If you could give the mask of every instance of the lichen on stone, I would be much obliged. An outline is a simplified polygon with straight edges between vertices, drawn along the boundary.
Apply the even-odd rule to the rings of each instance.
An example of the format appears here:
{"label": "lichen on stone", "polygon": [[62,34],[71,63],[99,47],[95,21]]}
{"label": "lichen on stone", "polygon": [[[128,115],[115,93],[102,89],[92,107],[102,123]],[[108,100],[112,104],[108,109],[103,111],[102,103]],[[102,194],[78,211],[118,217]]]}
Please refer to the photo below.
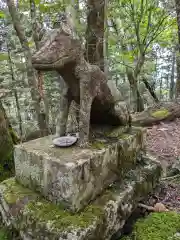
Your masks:
{"label": "lichen on stone", "polygon": [[168,116],[169,116],[170,112],[169,113],[168,109],[162,108],[164,109],[161,109],[151,113],[151,116],[155,118],[164,118]]}
{"label": "lichen on stone", "polygon": [[153,213],[144,219],[141,219],[137,221],[134,227],[134,229],[131,235],[132,236],[126,236],[121,240],[135,240],[133,239],[140,240],[175,240],[180,239],[179,237],[178,239],[176,234],[180,232],[180,214],[179,214],[175,212],[163,212],[161,213]]}

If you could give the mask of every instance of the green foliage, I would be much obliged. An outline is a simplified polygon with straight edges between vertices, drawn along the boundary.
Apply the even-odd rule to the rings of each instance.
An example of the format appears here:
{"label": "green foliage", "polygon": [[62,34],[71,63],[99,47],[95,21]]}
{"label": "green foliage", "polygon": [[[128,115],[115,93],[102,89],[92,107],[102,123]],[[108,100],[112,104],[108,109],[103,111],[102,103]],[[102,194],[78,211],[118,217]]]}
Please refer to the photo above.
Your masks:
{"label": "green foliage", "polygon": [[[121,64],[123,65],[120,71],[126,73],[126,67],[135,73],[136,77],[146,74],[151,74],[156,71],[156,68],[154,60],[154,56],[150,56],[153,50],[155,44],[157,44],[161,47],[166,47],[172,45],[172,41],[174,41],[177,28],[176,19],[170,15],[166,9],[159,5],[159,1],[153,0],[148,1],[146,0],[142,1],[136,0],[126,0],[118,1],[114,0],[110,6],[110,10],[109,15],[112,20],[112,24],[109,33],[109,54],[112,60],[112,67],[113,71],[119,69],[118,65]],[[140,64],[140,58],[143,61]]]}
{"label": "green foliage", "polygon": [[170,240],[175,240],[179,239],[175,234],[179,232],[180,226],[180,214],[179,214],[175,212],[168,212],[164,213],[154,213],[150,214],[147,218],[143,219],[140,219],[135,225],[132,235],[127,237],[124,237],[123,240],[167,240],[172,239]]}
{"label": "green foliage", "polygon": [[0,10],[0,19],[3,18],[5,18],[5,13],[4,12]]}

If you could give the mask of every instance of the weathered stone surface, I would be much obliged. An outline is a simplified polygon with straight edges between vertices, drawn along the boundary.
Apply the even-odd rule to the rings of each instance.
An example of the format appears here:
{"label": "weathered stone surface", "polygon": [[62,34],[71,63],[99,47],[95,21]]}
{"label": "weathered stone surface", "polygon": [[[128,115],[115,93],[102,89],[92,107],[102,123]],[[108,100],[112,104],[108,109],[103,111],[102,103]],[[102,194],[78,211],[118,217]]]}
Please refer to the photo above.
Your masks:
{"label": "weathered stone surface", "polygon": [[31,190],[27,189],[16,183],[15,179],[10,179],[1,183],[0,188],[0,211],[6,224],[15,227],[21,234],[23,240],[41,239],[52,240],[109,240],[113,234],[123,227],[125,222],[141,199],[147,195],[155,186],[161,174],[161,166],[153,159],[149,157],[145,157],[138,168],[129,172],[122,183],[118,182],[114,184],[80,213],[73,214],[64,210],[62,206],[58,206],[45,200]]}
{"label": "weathered stone surface", "polygon": [[123,177],[126,172],[135,166],[137,159],[144,147],[144,130],[140,128],[137,128],[126,134],[119,134],[118,129],[110,133],[107,142],[100,142],[100,140],[96,140],[89,149],[82,149],[76,146],[69,148],[52,148],[51,137],[46,137],[34,140],[15,147],[15,164],[16,178],[20,184],[31,189],[39,192],[44,196],[55,203],[60,203],[74,211],[82,209],[84,207],[107,187],[117,179]]}

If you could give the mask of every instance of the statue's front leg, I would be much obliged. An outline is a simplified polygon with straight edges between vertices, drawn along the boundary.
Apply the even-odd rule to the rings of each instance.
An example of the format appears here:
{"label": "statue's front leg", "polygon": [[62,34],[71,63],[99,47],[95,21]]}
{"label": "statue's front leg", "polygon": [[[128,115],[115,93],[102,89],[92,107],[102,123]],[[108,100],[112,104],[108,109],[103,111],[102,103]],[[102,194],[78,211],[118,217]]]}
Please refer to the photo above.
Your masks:
{"label": "statue's front leg", "polygon": [[68,119],[66,131],[66,133],[77,133],[79,130],[79,120],[78,122],[79,114],[79,104],[78,104],[74,101],[72,101],[70,105]]}
{"label": "statue's front leg", "polygon": [[69,90],[67,94],[67,95],[61,97],[60,103],[59,112],[57,119],[56,126],[56,131],[55,138],[59,137],[64,136],[66,132],[66,128],[68,116],[70,104],[71,102],[71,98],[69,92]]}
{"label": "statue's front leg", "polygon": [[89,137],[90,119],[91,107],[93,98],[90,93],[88,87],[89,86],[85,83],[81,83],[80,86],[80,104],[79,121],[79,143],[78,143],[80,147],[87,147],[89,144]]}
{"label": "statue's front leg", "polygon": [[125,125],[129,126],[127,125],[131,126],[131,116],[128,108],[126,103],[123,101],[120,101],[116,102],[116,103],[114,107],[114,114],[119,117],[119,118],[121,121],[121,125]]}

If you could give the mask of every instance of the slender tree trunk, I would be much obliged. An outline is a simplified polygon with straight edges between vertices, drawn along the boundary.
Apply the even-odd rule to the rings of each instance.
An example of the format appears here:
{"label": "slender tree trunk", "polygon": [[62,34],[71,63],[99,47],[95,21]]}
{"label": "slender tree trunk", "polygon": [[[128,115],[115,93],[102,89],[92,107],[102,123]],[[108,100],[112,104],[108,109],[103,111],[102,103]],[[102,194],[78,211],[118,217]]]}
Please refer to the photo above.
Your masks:
{"label": "slender tree trunk", "polygon": [[176,99],[180,98],[180,51],[176,51],[176,67],[177,77],[176,82],[175,97]]}
{"label": "slender tree trunk", "polygon": [[13,150],[13,145],[14,139],[12,138],[13,136],[11,133],[12,128],[9,128],[9,121],[7,121],[7,117],[1,101],[1,98],[0,100],[0,181],[1,181],[12,176],[14,172]]}
{"label": "slender tree trunk", "polygon": [[[140,73],[145,60],[145,56],[143,52],[142,52],[138,60],[137,58],[137,62],[135,66],[135,70],[132,71],[132,70],[127,67],[126,68],[126,73],[130,86],[133,95],[134,105],[134,111],[136,112],[140,112],[144,110],[144,105],[143,100],[138,89],[138,83],[137,85],[139,75]],[[125,46],[123,42],[122,42],[120,38],[118,39],[120,39],[122,51],[125,53],[128,51],[129,46]],[[117,36],[119,36],[115,21],[112,20],[112,24],[115,31],[116,32]]]}
{"label": "slender tree trunk", "polygon": [[104,45],[103,49],[104,51],[103,55],[104,59],[104,72],[106,75],[108,79],[109,68],[107,67],[109,66],[108,61],[108,38],[109,34],[108,21],[108,15],[107,17],[108,9],[108,0],[104,0]]}
{"label": "slender tree trunk", "polygon": [[138,89],[137,79],[134,78],[133,74],[134,73],[127,69],[126,70],[126,71],[128,79],[132,93],[134,102],[134,112],[140,112],[144,110],[144,105],[143,100]]}
{"label": "slender tree trunk", "polygon": [[[41,113],[42,122],[44,126],[43,129],[42,136],[47,135],[48,135],[49,131],[49,127],[48,129],[49,123],[48,111],[49,112],[48,102],[44,93],[43,84],[44,86],[44,79],[43,72],[41,71],[37,71],[38,87],[40,97],[40,101],[42,106]],[[35,43],[36,49],[37,50],[39,50],[40,47],[39,44],[43,36],[39,34],[41,30],[41,26],[37,19],[36,12],[36,7],[35,2],[34,0],[30,0],[30,10],[32,23],[33,37]]]}
{"label": "slender tree trunk", "polygon": [[10,48],[8,43],[8,41],[6,45],[7,45],[8,54],[9,66],[11,74],[12,79],[13,91],[15,98],[17,110],[18,120],[19,126],[20,138],[22,139],[23,134],[22,125],[22,121],[20,109],[20,107],[17,91],[15,85],[16,80],[15,80],[13,68],[12,63],[13,65],[11,58],[10,52]]}
{"label": "slender tree trunk", "polygon": [[172,54],[172,63],[171,78],[170,85],[169,98],[172,100],[174,97],[174,91],[175,83],[174,79],[175,73],[175,59],[176,61],[175,53],[175,49]]}
{"label": "slender tree trunk", "polygon": [[180,2],[179,0],[175,0],[176,8],[177,17],[178,33],[178,52],[176,53],[176,57],[177,73],[176,88],[176,99],[178,98],[179,100],[180,96]]}
{"label": "slender tree trunk", "polygon": [[23,26],[22,26],[13,0],[7,0],[7,3],[10,15],[11,15],[13,25],[18,37],[22,47],[24,51],[24,55],[26,60],[26,64],[27,72],[28,82],[30,89],[32,99],[35,111],[36,111],[37,118],[38,124],[42,134],[42,136],[44,135],[45,119],[44,115],[41,114],[40,97],[40,95],[38,91],[36,78],[35,71],[32,65],[32,57],[31,52],[29,47],[27,38],[26,38]]}
{"label": "slender tree trunk", "polygon": [[101,69],[103,72],[104,70],[104,42],[105,18],[105,0],[87,0],[88,13],[87,18],[86,42],[86,52],[85,57],[88,62],[98,65]]}
{"label": "slender tree trunk", "polygon": [[153,98],[156,103],[160,102],[159,101],[159,100],[154,90],[153,89],[153,88],[149,83],[146,78],[144,78],[142,79],[147,89]]}
{"label": "slender tree trunk", "polygon": [[[169,85],[170,80],[169,82],[170,74],[167,74],[166,79],[166,89],[170,89],[170,83]],[[169,94],[168,96],[168,91],[166,91],[166,101],[168,100]]]}
{"label": "slender tree trunk", "polygon": [[161,74],[160,83],[160,101],[162,98],[162,76]]}

